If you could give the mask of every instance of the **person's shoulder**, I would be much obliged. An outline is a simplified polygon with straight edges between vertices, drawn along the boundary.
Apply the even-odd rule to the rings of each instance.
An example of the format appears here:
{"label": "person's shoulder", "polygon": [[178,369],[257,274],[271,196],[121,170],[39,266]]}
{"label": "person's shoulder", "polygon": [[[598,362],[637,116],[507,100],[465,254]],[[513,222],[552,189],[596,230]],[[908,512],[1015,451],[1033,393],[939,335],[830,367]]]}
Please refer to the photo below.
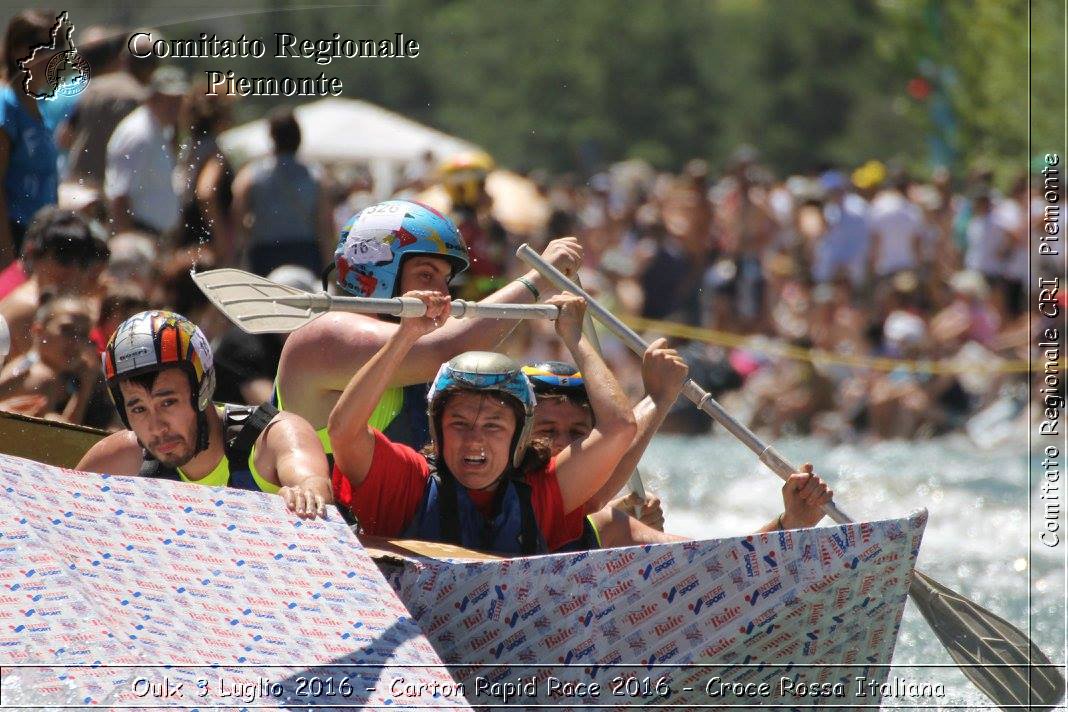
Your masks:
{"label": "person's shoulder", "polygon": [[99,441],[83,456],[76,469],[87,471],[118,475],[135,475],[139,473],[144,456],[143,450],[134,433],[129,430],[123,430],[111,434]]}
{"label": "person's shoulder", "polygon": [[31,279],[15,288],[7,296],[0,300],[0,311],[9,321],[16,320],[23,320],[31,318],[36,311],[39,303],[39,293],[35,281]]}
{"label": "person's shoulder", "polygon": [[342,312],[332,312],[322,316],[293,333],[286,341],[283,352],[293,352],[297,350],[312,357],[314,351],[320,351],[324,357],[330,360],[345,357],[344,353],[337,350],[366,339],[377,340],[383,338],[397,326],[365,315]]}
{"label": "person's shoulder", "polygon": [[141,140],[149,131],[149,113],[147,107],[141,106],[132,111],[119,122],[113,132],[109,144],[119,142]]}
{"label": "person's shoulder", "polygon": [[271,155],[261,156],[249,160],[240,171],[253,179],[261,177],[273,169],[276,164],[275,158]]}

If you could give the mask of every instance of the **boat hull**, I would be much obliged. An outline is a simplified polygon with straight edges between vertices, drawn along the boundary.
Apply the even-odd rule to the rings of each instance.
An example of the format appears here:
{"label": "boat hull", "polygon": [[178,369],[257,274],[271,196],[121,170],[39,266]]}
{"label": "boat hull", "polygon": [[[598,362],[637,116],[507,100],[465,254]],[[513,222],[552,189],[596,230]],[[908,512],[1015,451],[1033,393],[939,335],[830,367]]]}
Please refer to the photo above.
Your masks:
{"label": "boat hull", "polygon": [[410,558],[386,575],[439,654],[464,683],[468,700],[475,706],[506,700],[510,704],[683,705],[737,704],[798,705],[876,705],[890,665],[917,552],[926,521],[926,511],[909,518],[733,538],[498,561],[445,561]]}

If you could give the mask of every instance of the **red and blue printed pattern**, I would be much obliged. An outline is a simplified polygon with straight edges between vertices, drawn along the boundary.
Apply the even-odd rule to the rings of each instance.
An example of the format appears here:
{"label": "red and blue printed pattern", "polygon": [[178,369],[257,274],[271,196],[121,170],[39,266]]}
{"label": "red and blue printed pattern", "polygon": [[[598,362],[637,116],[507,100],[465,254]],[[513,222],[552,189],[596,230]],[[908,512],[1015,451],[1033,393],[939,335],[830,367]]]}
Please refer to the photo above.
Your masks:
{"label": "red and blue printed pattern", "polygon": [[[31,706],[232,706],[264,709],[314,703],[388,708],[406,703],[393,682],[398,678],[448,692],[454,682],[430,644],[350,531],[331,509],[330,520],[302,521],[287,512],[280,497],[254,492],[128,477],[110,477],[56,468],[0,454],[0,683],[5,704]],[[419,705],[468,708],[464,697],[420,695]],[[234,692],[253,688],[261,690],[255,700],[239,699]]]}
{"label": "red and blue printed pattern", "polygon": [[[411,561],[389,579],[446,664],[475,664],[458,670],[470,691],[476,678],[502,682],[538,677],[538,696],[509,700],[526,704],[669,704],[675,705],[758,704],[809,707],[814,703],[879,705],[878,685],[886,681],[914,564],[928,515],[923,510],[903,519],[701,541],[486,562]],[[544,681],[550,678],[600,684],[601,696],[581,700],[547,696]],[[725,683],[767,683],[771,695],[707,696],[706,683],[717,675]],[[801,684],[832,685],[842,682],[843,698],[796,697]],[[620,676],[638,679],[637,695],[612,696]],[[866,679],[865,699],[855,699],[857,677]],[[662,699],[654,688],[662,677],[671,697]],[[779,695],[783,678],[793,681],[790,694]],[[471,704],[487,703],[468,694]]]}

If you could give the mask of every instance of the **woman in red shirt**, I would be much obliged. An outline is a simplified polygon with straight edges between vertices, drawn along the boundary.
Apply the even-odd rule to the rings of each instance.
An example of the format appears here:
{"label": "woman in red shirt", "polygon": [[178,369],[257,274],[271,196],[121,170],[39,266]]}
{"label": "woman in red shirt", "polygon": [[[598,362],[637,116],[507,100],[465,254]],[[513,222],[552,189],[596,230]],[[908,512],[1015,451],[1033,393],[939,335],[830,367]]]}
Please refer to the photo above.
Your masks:
{"label": "woman in red shirt", "polygon": [[328,428],[335,457],[333,480],[337,503],[352,509],[366,533],[437,541],[500,554],[526,555],[544,553],[558,547],[565,515],[583,505],[606,481],[635,436],[636,426],[629,404],[612,374],[582,335],[585,301],[572,295],[560,295],[548,300],[561,310],[555,328],[589,383],[589,400],[598,427],[553,458],[546,443],[531,440],[535,399],[529,382],[516,363],[503,355],[484,352],[465,352],[441,367],[428,397],[433,443],[425,455],[393,442],[368,425],[369,418],[401,361],[419,338],[440,326],[448,313],[449,297],[435,292],[409,292],[427,305],[426,316],[403,319],[396,333],[353,377],[330,415]]}

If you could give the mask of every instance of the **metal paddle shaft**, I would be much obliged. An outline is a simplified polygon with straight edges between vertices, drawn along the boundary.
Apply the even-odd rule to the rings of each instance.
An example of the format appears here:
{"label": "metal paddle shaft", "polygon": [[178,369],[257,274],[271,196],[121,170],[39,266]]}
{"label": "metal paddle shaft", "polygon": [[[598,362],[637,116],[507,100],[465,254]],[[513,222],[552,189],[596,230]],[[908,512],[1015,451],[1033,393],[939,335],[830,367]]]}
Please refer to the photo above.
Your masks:
{"label": "metal paddle shaft", "polygon": [[[1065,695],[1065,679],[1056,665],[1021,631],[1003,619],[934,580],[916,569],[908,592],[925,619],[967,678],[995,703],[1004,708],[1052,709]],[[773,448],[765,444],[751,431],[733,418],[703,389],[690,379],[683,388],[683,394],[700,409],[710,416],[751,450],[776,474],[784,478],[797,470]],[[587,301],[587,309],[635,353],[643,354],[647,347],[642,338],[566,276],[524,244],[516,251],[519,258],[538,272],[557,288],[582,296]],[[854,521],[830,503],[824,510],[838,523]]]}
{"label": "metal paddle shaft", "polygon": [[[421,316],[425,313],[425,304],[417,298],[400,297],[387,299],[333,296],[324,292],[311,294],[238,269],[226,268],[192,274],[192,279],[213,304],[241,329],[252,334],[292,332],[331,310],[404,317]],[[451,304],[450,316],[461,318],[528,319],[556,319],[559,309],[551,305],[500,304],[454,300]]]}

